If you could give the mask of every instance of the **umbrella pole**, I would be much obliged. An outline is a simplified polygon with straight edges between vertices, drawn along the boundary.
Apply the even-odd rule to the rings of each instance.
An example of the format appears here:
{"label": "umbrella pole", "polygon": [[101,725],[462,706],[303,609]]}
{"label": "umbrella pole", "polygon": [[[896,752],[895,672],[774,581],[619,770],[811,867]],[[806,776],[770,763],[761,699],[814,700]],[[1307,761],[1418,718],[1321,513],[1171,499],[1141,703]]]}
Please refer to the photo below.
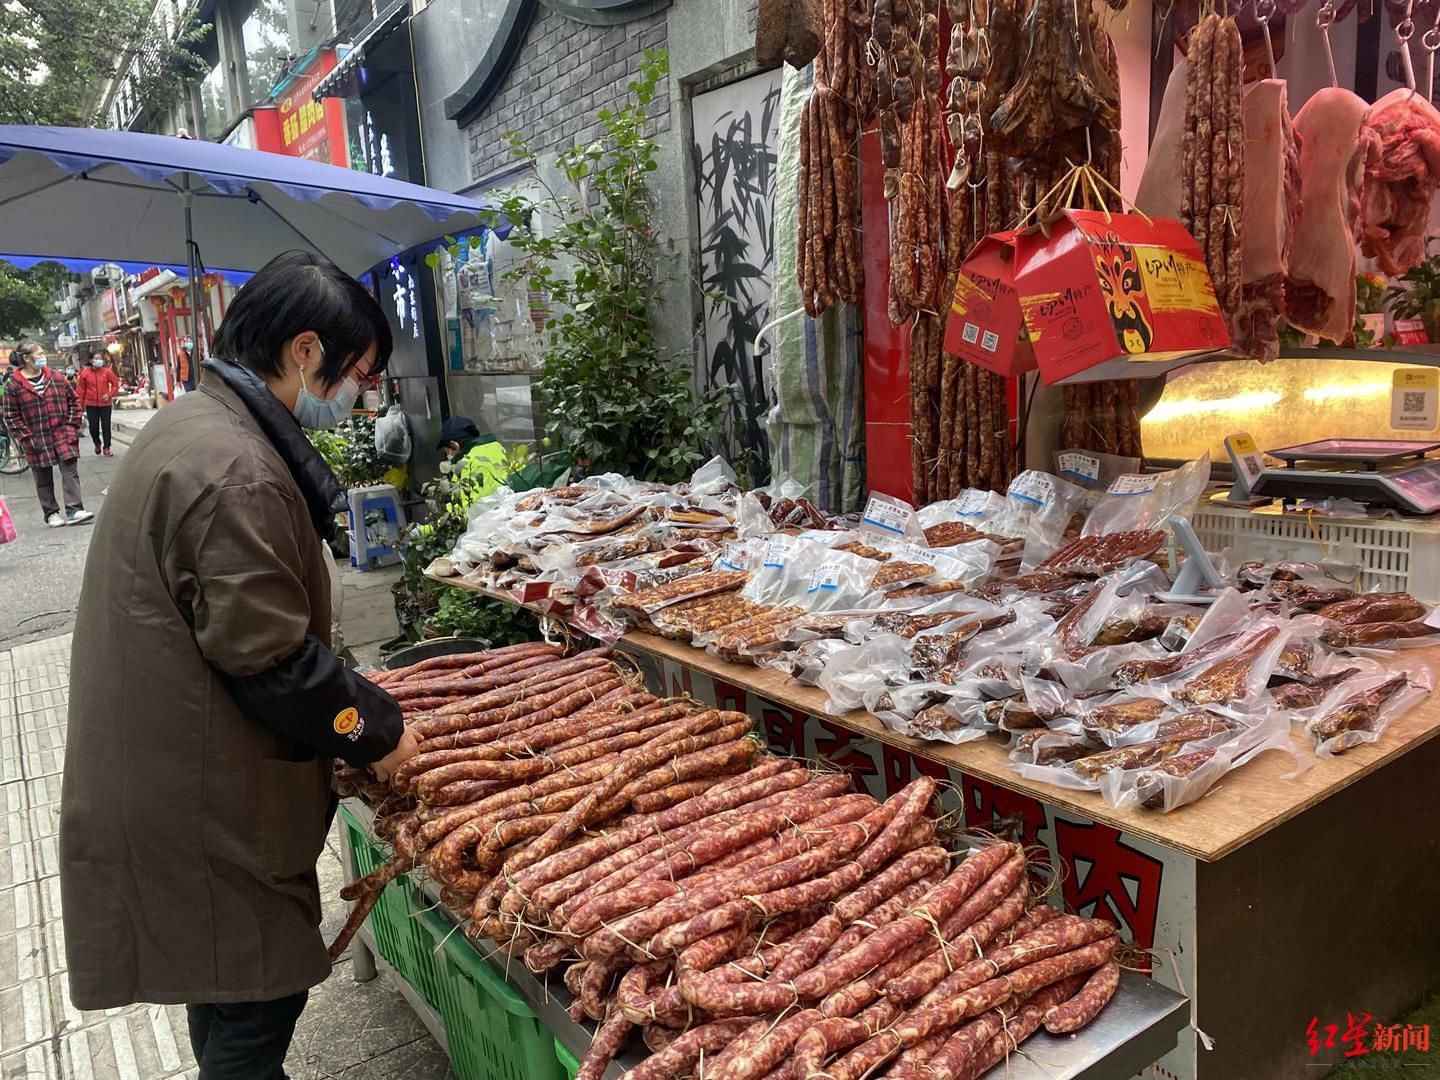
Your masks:
{"label": "umbrella pole", "polygon": [[183,191],[183,202],[190,298],[192,352],[191,363],[197,363],[209,353],[209,342],[207,330],[208,319],[202,314],[204,302],[204,291],[200,276],[200,268],[197,250],[193,237],[193,224],[192,215],[193,193],[190,189],[190,179],[186,175]]}

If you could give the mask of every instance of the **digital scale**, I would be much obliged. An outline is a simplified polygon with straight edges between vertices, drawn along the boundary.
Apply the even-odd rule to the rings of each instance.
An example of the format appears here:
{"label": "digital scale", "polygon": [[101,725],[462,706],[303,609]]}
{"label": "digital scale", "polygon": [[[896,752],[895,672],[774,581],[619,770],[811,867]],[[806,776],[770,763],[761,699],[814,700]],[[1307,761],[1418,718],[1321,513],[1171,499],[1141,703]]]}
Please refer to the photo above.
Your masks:
{"label": "digital scale", "polygon": [[1282,468],[1264,467],[1250,479],[1247,494],[1290,502],[1342,497],[1373,507],[1389,507],[1424,516],[1440,512],[1440,459],[1429,459],[1425,455],[1440,448],[1440,441],[1339,439],[1328,439],[1266,452],[1286,463]]}

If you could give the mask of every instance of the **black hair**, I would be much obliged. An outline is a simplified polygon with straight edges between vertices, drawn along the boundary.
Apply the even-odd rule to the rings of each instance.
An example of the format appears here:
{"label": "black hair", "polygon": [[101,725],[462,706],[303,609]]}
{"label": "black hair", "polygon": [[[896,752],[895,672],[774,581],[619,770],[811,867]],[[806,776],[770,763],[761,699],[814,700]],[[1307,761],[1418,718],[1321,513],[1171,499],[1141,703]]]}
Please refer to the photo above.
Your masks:
{"label": "black hair", "polygon": [[361,283],[324,258],[299,249],[276,256],[239,290],[218,328],[212,350],[216,356],[233,361],[261,375],[282,375],[281,349],[286,342],[308,330],[317,334],[325,353],[317,375],[322,386],[337,384],[373,344],[378,352],[369,375],[384,369],[393,349],[392,333],[383,309]]}
{"label": "black hair", "polygon": [[44,351],[43,345],[39,342],[32,339],[24,339],[17,343],[12,355],[12,366],[14,362],[13,357],[17,356],[21,358],[21,364],[28,358],[36,353]]}

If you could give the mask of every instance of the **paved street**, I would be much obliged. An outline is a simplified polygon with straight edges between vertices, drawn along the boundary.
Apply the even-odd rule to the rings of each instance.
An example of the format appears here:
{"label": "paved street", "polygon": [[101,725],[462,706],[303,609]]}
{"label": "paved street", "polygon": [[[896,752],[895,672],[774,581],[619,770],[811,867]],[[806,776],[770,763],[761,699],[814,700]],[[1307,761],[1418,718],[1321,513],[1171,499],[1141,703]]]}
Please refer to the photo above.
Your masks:
{"label": "paved street", "polygon": [[[188,1043],[183,1007],[138,1006],[101,1013],[80,1012],[68,1001],[56,844],[74,606],[92,530],[86,526],[51,530],[40,524],[30,476],[0,478],[21,537],[0,549],[0,1080],[165,1080],[198,1077]],[[286,1066],[293,1080],[446,1080],[452,1076],[443,1054],[382,972],[372,983],[354,983],[347,954],[327,982],[313,990]],[[355,642],[394,633],[384,581],[347,577],[347,632],[353,613]],[[325,906],[324,936],[331,938],[344,922],[347,906],[337,898],[342,879],[338,841],[333,836],[318,865]],[[102,490],[138,426],[131,424],[123,436],[117,426],[114,459],[82,458],[82,477],[87,508],[99,510]]]}
{"label": "paved street", "polygon": [[[90,524],[51,530],[42,520],[31,473],[16,476],[0,475],[0,491],[14,518],[19,538],[11,544],[0,547],[0,650],[70,631],[92,528]],[[114,415],[112,458],[94,456],[87,433],[83,433],[79,466],[85,508],[98,512],[104,501],[103,491],[114,474],[124,449],[155,412],[151,410],[117,410]],[[54,479],[58,495],[60,484],[58,472]]]}

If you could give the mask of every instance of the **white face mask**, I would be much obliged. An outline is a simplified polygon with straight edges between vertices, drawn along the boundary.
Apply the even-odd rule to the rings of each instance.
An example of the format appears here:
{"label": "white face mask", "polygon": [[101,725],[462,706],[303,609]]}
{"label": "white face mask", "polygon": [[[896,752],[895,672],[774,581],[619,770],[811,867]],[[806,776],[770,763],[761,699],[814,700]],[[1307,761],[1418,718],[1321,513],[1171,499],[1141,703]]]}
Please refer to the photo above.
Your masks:
{"label": "white face mask", "polygon": [[91,363],[93,367],[98,368],[102,367],[104,363],[103,359],[97,357],[92,359]]}
{"label": "white face mask", "polygon": [[[348,376],[343,379],[335,395],[327,400],[311,392],[306,384],[304,368],[299,368],[302,385],[291,413],[302,427],[312,430],[330,430],[349,416],[360,391],[358,384]],[[323,346],[321,353],[323,359]]]}

